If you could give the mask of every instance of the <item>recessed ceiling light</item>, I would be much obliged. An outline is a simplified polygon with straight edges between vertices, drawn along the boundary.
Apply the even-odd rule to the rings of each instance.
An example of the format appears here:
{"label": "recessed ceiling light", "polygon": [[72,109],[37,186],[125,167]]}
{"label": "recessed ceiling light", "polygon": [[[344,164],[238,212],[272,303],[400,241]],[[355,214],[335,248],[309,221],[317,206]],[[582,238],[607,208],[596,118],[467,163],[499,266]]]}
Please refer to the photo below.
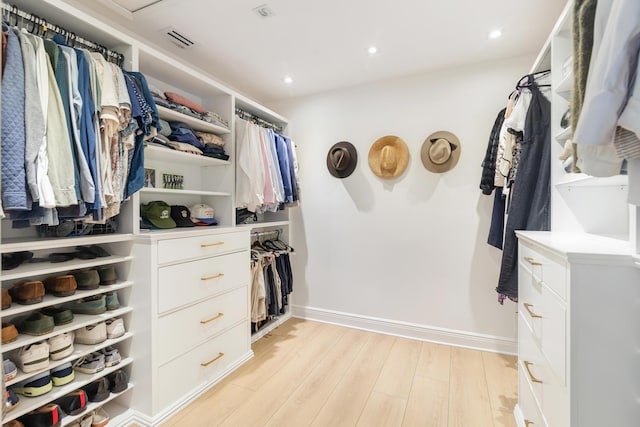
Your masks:
{"label": "recessed ceiling light", "polygon": [[376,53],[377,53],[378,50],[376,46],[370,46],[368,49],[368,53],[372,55]]}
{"label": "recessed ceiling light", "polygon": [[489,33],[489,38],[492,39],[496,39],[501,37],[502,35],[502,31],[498,29],[494,30]]}
{"label": "recessed ceiling light", "polygon": [[283,77],[285,78],[283,79],[285,83],[289,84],[293,82],[293,81],[292,77],[288,76],[285,76],[287,77]]}

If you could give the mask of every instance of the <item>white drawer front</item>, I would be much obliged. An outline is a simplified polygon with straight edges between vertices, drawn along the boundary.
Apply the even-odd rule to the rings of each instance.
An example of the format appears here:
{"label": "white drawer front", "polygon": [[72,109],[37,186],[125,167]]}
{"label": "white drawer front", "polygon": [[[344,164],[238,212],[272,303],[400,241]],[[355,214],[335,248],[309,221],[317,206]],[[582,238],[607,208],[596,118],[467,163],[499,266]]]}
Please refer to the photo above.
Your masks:
{"label": "white drawer front", "polygon": [[567,313],[565,305],[554,296],[548,289],[544,288],[540,308],[542,316],[543,328],[541,342],[541,348],[544,355],[547,359],[552,370],[562,385],[566,385],[566,343]]}
{"label": "white drawer front", "polygon": [[536,277],[530,267],[521,260],[519,267],[518,279],[519,285],[518,311],[523,314],[523,318],[536,339],[539,340],[542,334],[542,318],[539,312],[542,296],[542,283]]}
{"label": "white drawer front", "polygon": [[542,402],[543,394],[543,383],[547,374],[546,362],[541,353],[537,343],[523,318],[524,314],[520,312],[518,323],[518,340],[519,344],[518,353],[519,365],[525,375],[525,379],[533,391],[535,397],[538,402]]}
{"label": "white drawer front", "polygon": [[524,371],[522,366],[520,365],[518,375],[519,380],[518,399],[518,403],[525,422],[525,427],[544,427],[545,425],[538,404],[535,399],[528,381],[526,372]]}
{"label": "white drawer front", "polygon": [[158,268],[158,313],[161,314],[169,310],[177,308],[187,304],[199,301],[236,287],[249,285],[250,259],[248,252],[239,252],[231,254]]}
{"label": "white drawer front", "polygon": [[161,264],[185,260],[207,256],[212,256],[242,250],[249,249],[250,239],[246,231],[237,232],[210,234],[199,236],[170,239],[160,240],[158,243],[158,263]]}
{"label": "white drawer front", "polygon": [[158,355],[161,363],[173,358],[185,350],[205,341],[226,328],[248,317],[248,304],[247,287],[245,286],[214,298],[209,299],[188,308],[160,317],[158,321],[158,329],[162,332],[158,340]]}
{"label": "white drawer front", "polygon": [[183,355],[159,367],[158,372],[159,407],[165,409],[187,394],[209,382],[215,379],[226,369],[249,351],[248,339],[249,327],[247,323],[242,323],[218,337],[204,343]]}
{"label": "white drawer front", "polygon": [[524,265],[528,265],[535,277],[551,288],[564,300],[566,300],[567,294],[568,269],[565,260],[554,254],[541,248],[535,248],[528,246],[525,242],[519,246],[519,259]]}

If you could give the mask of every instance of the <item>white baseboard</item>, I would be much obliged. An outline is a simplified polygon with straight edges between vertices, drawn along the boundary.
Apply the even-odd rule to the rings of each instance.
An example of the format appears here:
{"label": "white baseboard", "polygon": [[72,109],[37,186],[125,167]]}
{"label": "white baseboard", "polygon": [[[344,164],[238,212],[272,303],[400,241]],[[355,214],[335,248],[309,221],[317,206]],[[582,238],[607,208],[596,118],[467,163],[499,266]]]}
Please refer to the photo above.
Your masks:
{"label": "white baseboard", "polygon": [[211,381],[193,391],[171,406],[155,416],[151,417],[136,411],[131,418],[131,422],[139,424],[142,427],[154,427],[159,426],[173,416],[190,404],[197,398],[243,364],[254,356],[253,350],[250,350]]}
{"label": "white baseboard", "polygon": [[291,307],[293,316],[306,319],[380,333],[402,337],[467,348],[506,354],[517,355],[517,343],[516,339],[507,338],[427,326],[423,325],[359,315],[304,306],[295,305]]}

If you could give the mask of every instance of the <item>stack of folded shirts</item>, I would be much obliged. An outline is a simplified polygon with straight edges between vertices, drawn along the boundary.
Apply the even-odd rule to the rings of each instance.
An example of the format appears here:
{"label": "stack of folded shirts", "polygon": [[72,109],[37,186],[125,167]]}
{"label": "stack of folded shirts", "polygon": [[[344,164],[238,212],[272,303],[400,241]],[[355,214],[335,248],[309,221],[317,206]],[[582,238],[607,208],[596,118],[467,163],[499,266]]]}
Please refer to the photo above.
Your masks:
{"label": "stack of folded shirts", "polygon": [[207,143],[202,151],[203,154],[208,157],[219,158],[217,159],[228,160],[230,156],[226,154],[224,149],[217,145],[211,143]]}
{"label": "stack of folded shirts", "polygon": [[224,146],[225,142],[221,137],[215,134],[206,132],[196,131],[195,134],[202,142],[202,143],[206,144],[208,143],[216,145],[220,147]]}
{"label": "stack of folded shirts", "polygon": [[184,123],[175,121],[169,122],[172,132],[169,136],[169,140],[189,144],[201,150],[204,148],[204,144],[197,138],[193,130],[189,126]]}

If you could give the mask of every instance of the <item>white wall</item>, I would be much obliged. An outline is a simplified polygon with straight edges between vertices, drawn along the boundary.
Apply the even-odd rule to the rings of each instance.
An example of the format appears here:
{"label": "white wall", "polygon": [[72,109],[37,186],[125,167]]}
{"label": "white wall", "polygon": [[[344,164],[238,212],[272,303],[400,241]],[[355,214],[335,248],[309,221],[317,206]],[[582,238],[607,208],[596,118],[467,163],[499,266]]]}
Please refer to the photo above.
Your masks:
{"label": "white wall", "polygon": [[[518,79],[528,71],[535,58],[528,56],[504,61],[476,64],[274,103],[270,107],[289,118],[291,135],[296,143],[301,171],[302,205],[292,213],[292,243],[298,253],[293,257],[295,278],[294,311],[314,317],[399,333],[412,336],[504,351],[515,351],[516,323],[516,305],[508,301],[500,307],[495,290],[502,253],[486,244],[494,196],[483,196],[479,190],[480,168],[494,120]],[[410,149],[411,159],[406,174],[393,181],[381,180],[370,171],[367,159],[370,145],[383,135],[397,135],[404,139]],[[427,135],[438,130],[454,132],[461,140],[462,152],[457,168],[443,174],[434,174],[424,168],[420,159],[420,149]],[[326,156],[330,145],[342,140],[353,142],[358,151],[358,165],[354,174],[343,180],[332,177],[326,169]]]}

